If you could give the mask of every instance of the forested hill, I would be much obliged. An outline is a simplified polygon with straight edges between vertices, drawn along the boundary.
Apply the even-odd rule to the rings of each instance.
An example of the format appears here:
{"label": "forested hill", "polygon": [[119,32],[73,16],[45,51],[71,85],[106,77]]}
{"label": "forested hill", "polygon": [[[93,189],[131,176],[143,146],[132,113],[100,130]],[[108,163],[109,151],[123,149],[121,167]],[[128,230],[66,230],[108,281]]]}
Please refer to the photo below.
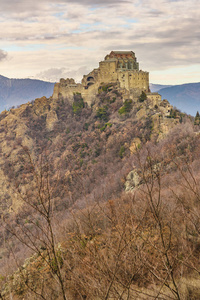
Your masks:
{"label": "forested hill", "polygon": [[11,108],[12,106],[16,106],[27,102],[43,96],[49,97],[53,94],[54,83],[47,82],[39,80],[27,79],[11,79],[4,77],[0,75],[0,111]]}
{"label": "forested hill", "polygon": [[199,255],[200,239],[200,194],[199,190],[200,168],[200,125],[200,117],[194,119],[176,110],[165,100],[156,104],[141,96],[134,103],[130,98],[124,101],[118,84],[103,85],[99,87],[97,96],[91,108],[84,102],[80,94],[76,93],[70,101],[59,94],[57,98],[41,98],[0,114],[0,288],[0,298],[4,300],[34,300],[39,299],[50,300],[151,299],[200,299],[199,282],[200,259]]}

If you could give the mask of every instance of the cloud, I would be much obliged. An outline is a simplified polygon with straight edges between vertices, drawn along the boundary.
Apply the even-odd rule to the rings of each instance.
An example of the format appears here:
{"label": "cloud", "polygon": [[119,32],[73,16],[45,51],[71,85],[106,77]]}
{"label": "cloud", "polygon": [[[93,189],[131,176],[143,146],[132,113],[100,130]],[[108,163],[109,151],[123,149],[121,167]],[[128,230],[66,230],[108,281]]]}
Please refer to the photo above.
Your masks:
{"label": "cloud", "polygon": [[35,78],[53,82],[58,82],[60,78],[73,78],[78,82],[80,82],[83,77],[83,75],[88,74],[90,71],[87,66],[82,66],[82,67],[72,70],[74,69],[60,68],[51,68],[47,70],[41,72],[35,75]]}
{"label": "cloud", "polygon": [[42,0],[38,1],[18,0],[1,0],[1,17],[12,17],[18,19],[31,18],[36,17],[42,15],[47,15],[54,11],[66,12],[68,8],[66,8],[70,5],[74,6],[79,5],[83,7],[92,7],[96,8],[101,7],[118,6],[119,3],[125,5],[132,2],[131,0],[121,0],[120,2],[117,0]]}
{"label": "cloud", "polygon": [[18,0],[1,0],[0,48],[8,52],[10,58],[5,62],[0,51],[1,68],[7,76],[38,76],[56,81],[58,77],[79,77],[79,73],[84,72],[84,66],[88,65],[88,71],[96,67],[106,54],[112,50],[134,50],[142,68],[149,71],[160,70],[166,70],[175,66],[183,66],[187,67],[199,63],[200,35],[200,2],[196,0],[181,0],[177,1],[167,0],[121,0],[42,0],[38,1]]}
{"label": "cloud", "polygon": [[8,55],[5,51],[1,50],[0,51],[0,61],[2,61],[6,59]]}
{"label": "cloud", "polygon": [[[15,8],[23,10],[31,9],[33,7],[37,7],[41,5],[42,4],[50,3],[51,4],[60,4],[73,3],[71,4],[78,3],[84,5],[102,5],[113,4],[117,4],[120,2],[117,0],[40,0],[40,2],[36,1],[18,0],[1,0],[1,6],[2,10],[15,10]],[[134,1],[128,0],[121,0],[121,3],[130,3]]]}
{"label": "cloud", "polygon": [[[98,6],[103,6],[101,5],[105,6],[112,5],[117,5],[119,4],[119,0],[68,0],[65,2],[72,3],[78,3],[83,5]],[[122,4],[130,3],[133,1],[129,0],[120,0],[121,5]]]}

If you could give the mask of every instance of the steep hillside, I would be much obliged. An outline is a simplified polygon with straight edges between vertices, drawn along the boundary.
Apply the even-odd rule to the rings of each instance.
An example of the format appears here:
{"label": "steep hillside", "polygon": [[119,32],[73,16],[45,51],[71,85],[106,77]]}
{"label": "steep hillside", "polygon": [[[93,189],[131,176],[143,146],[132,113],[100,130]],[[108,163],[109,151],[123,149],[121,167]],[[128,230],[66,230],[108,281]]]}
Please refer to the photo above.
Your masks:
{"label": "steep hillside", "polygon": [[38,80],[26,79],[11,79],[1,76],[0,77],[0,111],[7,109],[11,108],[10,107],[19,105],[35,99],[36,98],[44,96],[49,97],[52,95],[53,91],[54,83],[46,82]]}
{"label": "steep hillside", "polygon": [[152,100],[139,98],[135,103],[129,99],[123,101],[122,91],[116,83],[99,86],[97,98],[90,108],[79,93],[74,94],[73,102],[59,95],[56,99],[43,97],[0,114],[0,200],[1,215],[0,242],[1,298],[6,300],[12,298],[17,300],[26,299],[143,299],[194,299],[199,296],[199,275],[200,261],[198,253],[199,243],[199,164],[199,148],[200,144],[199,125],[194,125],[194,120],[176,110],[165,100],[157,105]]}
{"label": "steep hillside", "polygon": [[200,110],[200,83],[191,83],[189,84],[177,85],[160,89],[158,91],[162,96],[163,99],[168,99],[173,106],[175,106],[183,112],[185,112],[194,116],[196,115],[196,112]]}

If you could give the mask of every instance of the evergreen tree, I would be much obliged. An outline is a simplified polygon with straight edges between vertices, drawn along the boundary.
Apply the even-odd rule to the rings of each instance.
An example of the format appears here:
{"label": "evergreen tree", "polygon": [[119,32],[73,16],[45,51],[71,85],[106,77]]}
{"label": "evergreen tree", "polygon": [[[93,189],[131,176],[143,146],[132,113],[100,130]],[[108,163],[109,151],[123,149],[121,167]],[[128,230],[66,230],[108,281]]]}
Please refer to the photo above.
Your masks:
{"label": "evergreen tree", "polygon": [[145,92],[143,90],[139,98],[139,102],[145,102],[143,101],[147,99],[147,96]]}
{"label": "evergreen tree", "polygon": [[200,123],[200,115],[198,111],[197,112],[195,118],[194,125],[199,125]]}

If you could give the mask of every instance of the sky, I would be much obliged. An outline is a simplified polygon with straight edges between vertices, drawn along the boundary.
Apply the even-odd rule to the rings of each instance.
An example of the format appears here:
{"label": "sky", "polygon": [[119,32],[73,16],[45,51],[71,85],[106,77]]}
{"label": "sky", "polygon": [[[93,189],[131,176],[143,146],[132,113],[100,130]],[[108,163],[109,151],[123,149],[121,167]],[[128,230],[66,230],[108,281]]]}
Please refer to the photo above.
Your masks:
{"label": "sky", "polygon": [[62,78],[74,77],[79,82],[83,75],[98,67],[98,63],[112,50],[130,50],[135,52],[141,69],[150,73],[150,82],[157,84],[179,84],[193,82],[200,82],[200,0],[64,0],[42,0],[38,1],[22,0],[1,0],[0,29],[0,75],[11,78],[32,78],[55,82]]}

